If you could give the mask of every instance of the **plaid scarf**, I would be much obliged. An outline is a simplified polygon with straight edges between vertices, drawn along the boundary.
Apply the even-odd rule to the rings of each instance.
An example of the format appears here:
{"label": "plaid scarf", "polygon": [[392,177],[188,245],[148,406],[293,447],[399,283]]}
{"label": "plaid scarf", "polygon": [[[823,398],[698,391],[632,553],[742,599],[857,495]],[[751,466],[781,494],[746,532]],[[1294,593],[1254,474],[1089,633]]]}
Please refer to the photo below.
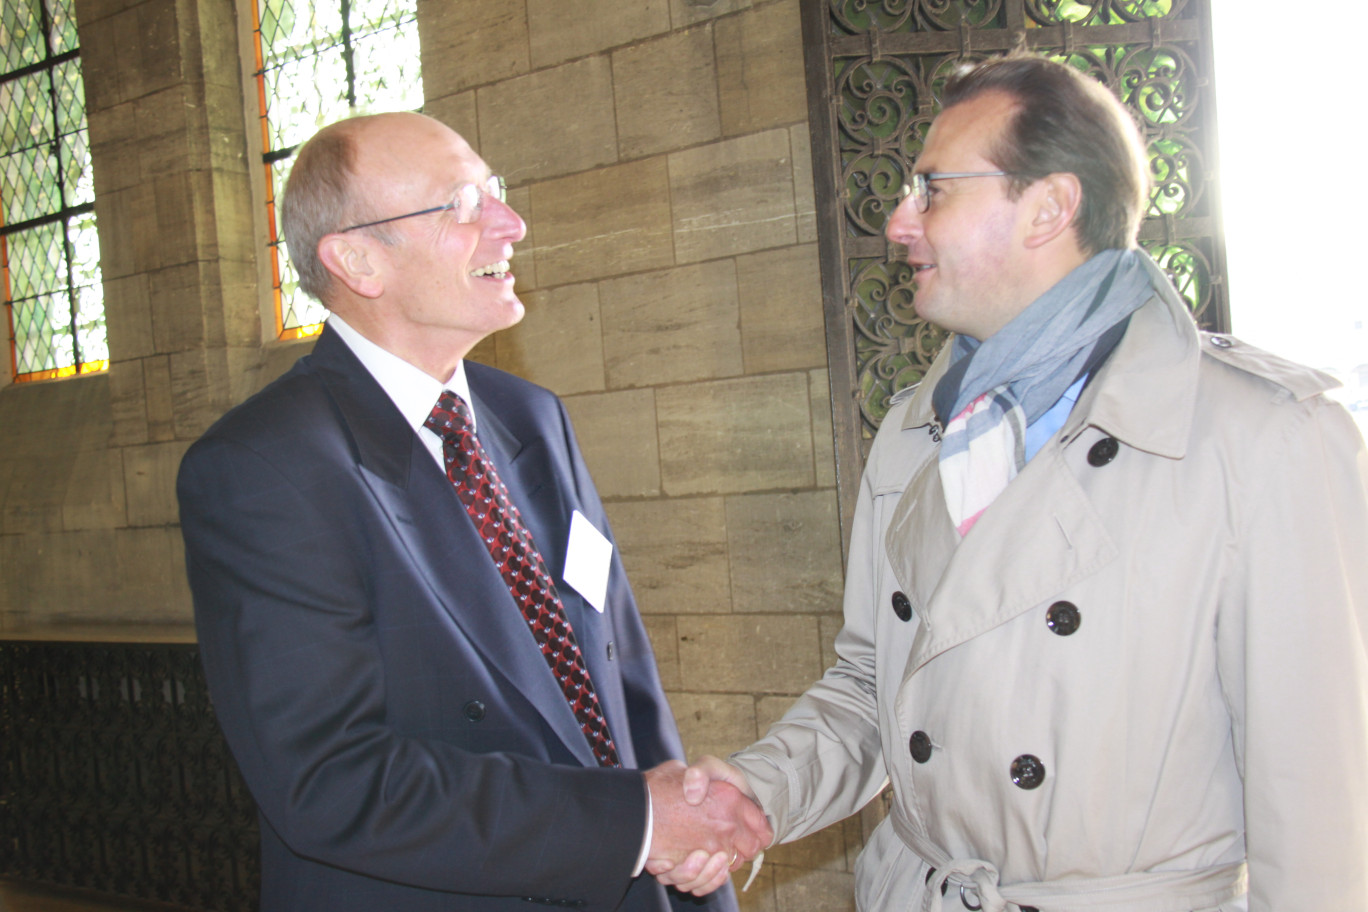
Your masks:
{"label": "plaid scarf", "polygon": [[933,392],[932,405],[943,428],[938,467],[951,520],[962,537],[1025,465],[1024,439],[1027,426],[1043,415],[1078,378],[1087,375],[1100,365],[1123,335],[1131,313],[1147,300],[1162,273],[1143,251],[1115,249],[1101,252],[1076,268],[982,343],[962,334],[954,339],[951,364]]}

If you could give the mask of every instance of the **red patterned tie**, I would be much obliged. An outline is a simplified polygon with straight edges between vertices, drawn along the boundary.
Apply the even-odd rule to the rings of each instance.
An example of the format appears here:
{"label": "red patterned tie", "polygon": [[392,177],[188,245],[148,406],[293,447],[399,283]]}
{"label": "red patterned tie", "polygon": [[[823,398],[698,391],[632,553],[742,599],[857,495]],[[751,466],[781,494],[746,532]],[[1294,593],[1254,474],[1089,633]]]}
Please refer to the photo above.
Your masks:
{"label": "red patterned tie", "polygon": [[445,389],[424,425],[442,438],[446,473],[489,550],[491,556],[525,618],[546,661],[559,684],[600,766],[620,766],[617,753],[579,648],[552,579],[518,511],[472,429],[471,413],[463,399]]}

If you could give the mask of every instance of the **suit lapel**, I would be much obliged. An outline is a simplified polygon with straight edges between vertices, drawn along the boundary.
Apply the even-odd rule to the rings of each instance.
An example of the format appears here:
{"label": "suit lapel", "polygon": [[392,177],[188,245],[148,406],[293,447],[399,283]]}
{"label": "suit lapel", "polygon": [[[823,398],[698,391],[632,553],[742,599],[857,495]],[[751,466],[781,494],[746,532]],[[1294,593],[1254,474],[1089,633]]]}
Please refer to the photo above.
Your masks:
{"label": "suit lapel", "polygon": [[[360,473],[412,563],[413,572],[426,583],[435,603],[441,606],[464,635],[534,708],[576,758],[586,765],[595,765],[593,754],[510,593],[448,480],[381,388],[335,333],[325,329],[312,358],[330,392],[355,444]],[[481,441],[503,478],[508,453],[520,454],[522,446],[487,408],[478,417]],[[517,492],[505,476],[513,502],[523,509]]]}

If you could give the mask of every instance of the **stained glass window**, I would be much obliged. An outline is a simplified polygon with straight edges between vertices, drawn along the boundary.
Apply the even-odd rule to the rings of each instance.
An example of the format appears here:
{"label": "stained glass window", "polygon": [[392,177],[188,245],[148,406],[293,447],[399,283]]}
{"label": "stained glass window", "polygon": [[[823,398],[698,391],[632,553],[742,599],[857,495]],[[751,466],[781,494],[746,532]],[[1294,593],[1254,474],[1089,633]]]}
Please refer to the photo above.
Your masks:
{"label": "stained glass window", "polygon": [[73,0],[0,0],[0,165],[0,264],[3,268],[4,300],[8,314],[13,373],[17,381],[44,379],[108,369],[108,354],[85,101]]}
{"label": "stained glass window", "polygon": [[267,188],[268,255],[276,301],[277,331],[279,338],[293,338],[318,333],[325,310],[300,290],[280,235],[274,201],[285,186],[294,150],[320,127],[355,113],[420,109],[423,101],[415,0],[257,0],[255,5],[256,73]]}

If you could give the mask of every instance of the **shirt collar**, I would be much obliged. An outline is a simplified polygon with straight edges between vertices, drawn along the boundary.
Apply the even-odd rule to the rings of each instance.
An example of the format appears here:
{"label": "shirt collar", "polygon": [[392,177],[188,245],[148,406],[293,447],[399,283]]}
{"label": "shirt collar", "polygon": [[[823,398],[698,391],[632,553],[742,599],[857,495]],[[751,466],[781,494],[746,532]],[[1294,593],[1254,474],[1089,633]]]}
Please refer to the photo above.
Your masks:
{"label": "shirt collar", "polygon": [[465,401],[471,412],[472,425],[476,425],[475,405],[471,398],[463,360],[459,362],[450,378],[443,384],[420,369],[374,343],[350,326],[337,314],[331,313],[327,321],[394,403],[409,425],[417,432],[421,430],[444,388],[455,393]]}

